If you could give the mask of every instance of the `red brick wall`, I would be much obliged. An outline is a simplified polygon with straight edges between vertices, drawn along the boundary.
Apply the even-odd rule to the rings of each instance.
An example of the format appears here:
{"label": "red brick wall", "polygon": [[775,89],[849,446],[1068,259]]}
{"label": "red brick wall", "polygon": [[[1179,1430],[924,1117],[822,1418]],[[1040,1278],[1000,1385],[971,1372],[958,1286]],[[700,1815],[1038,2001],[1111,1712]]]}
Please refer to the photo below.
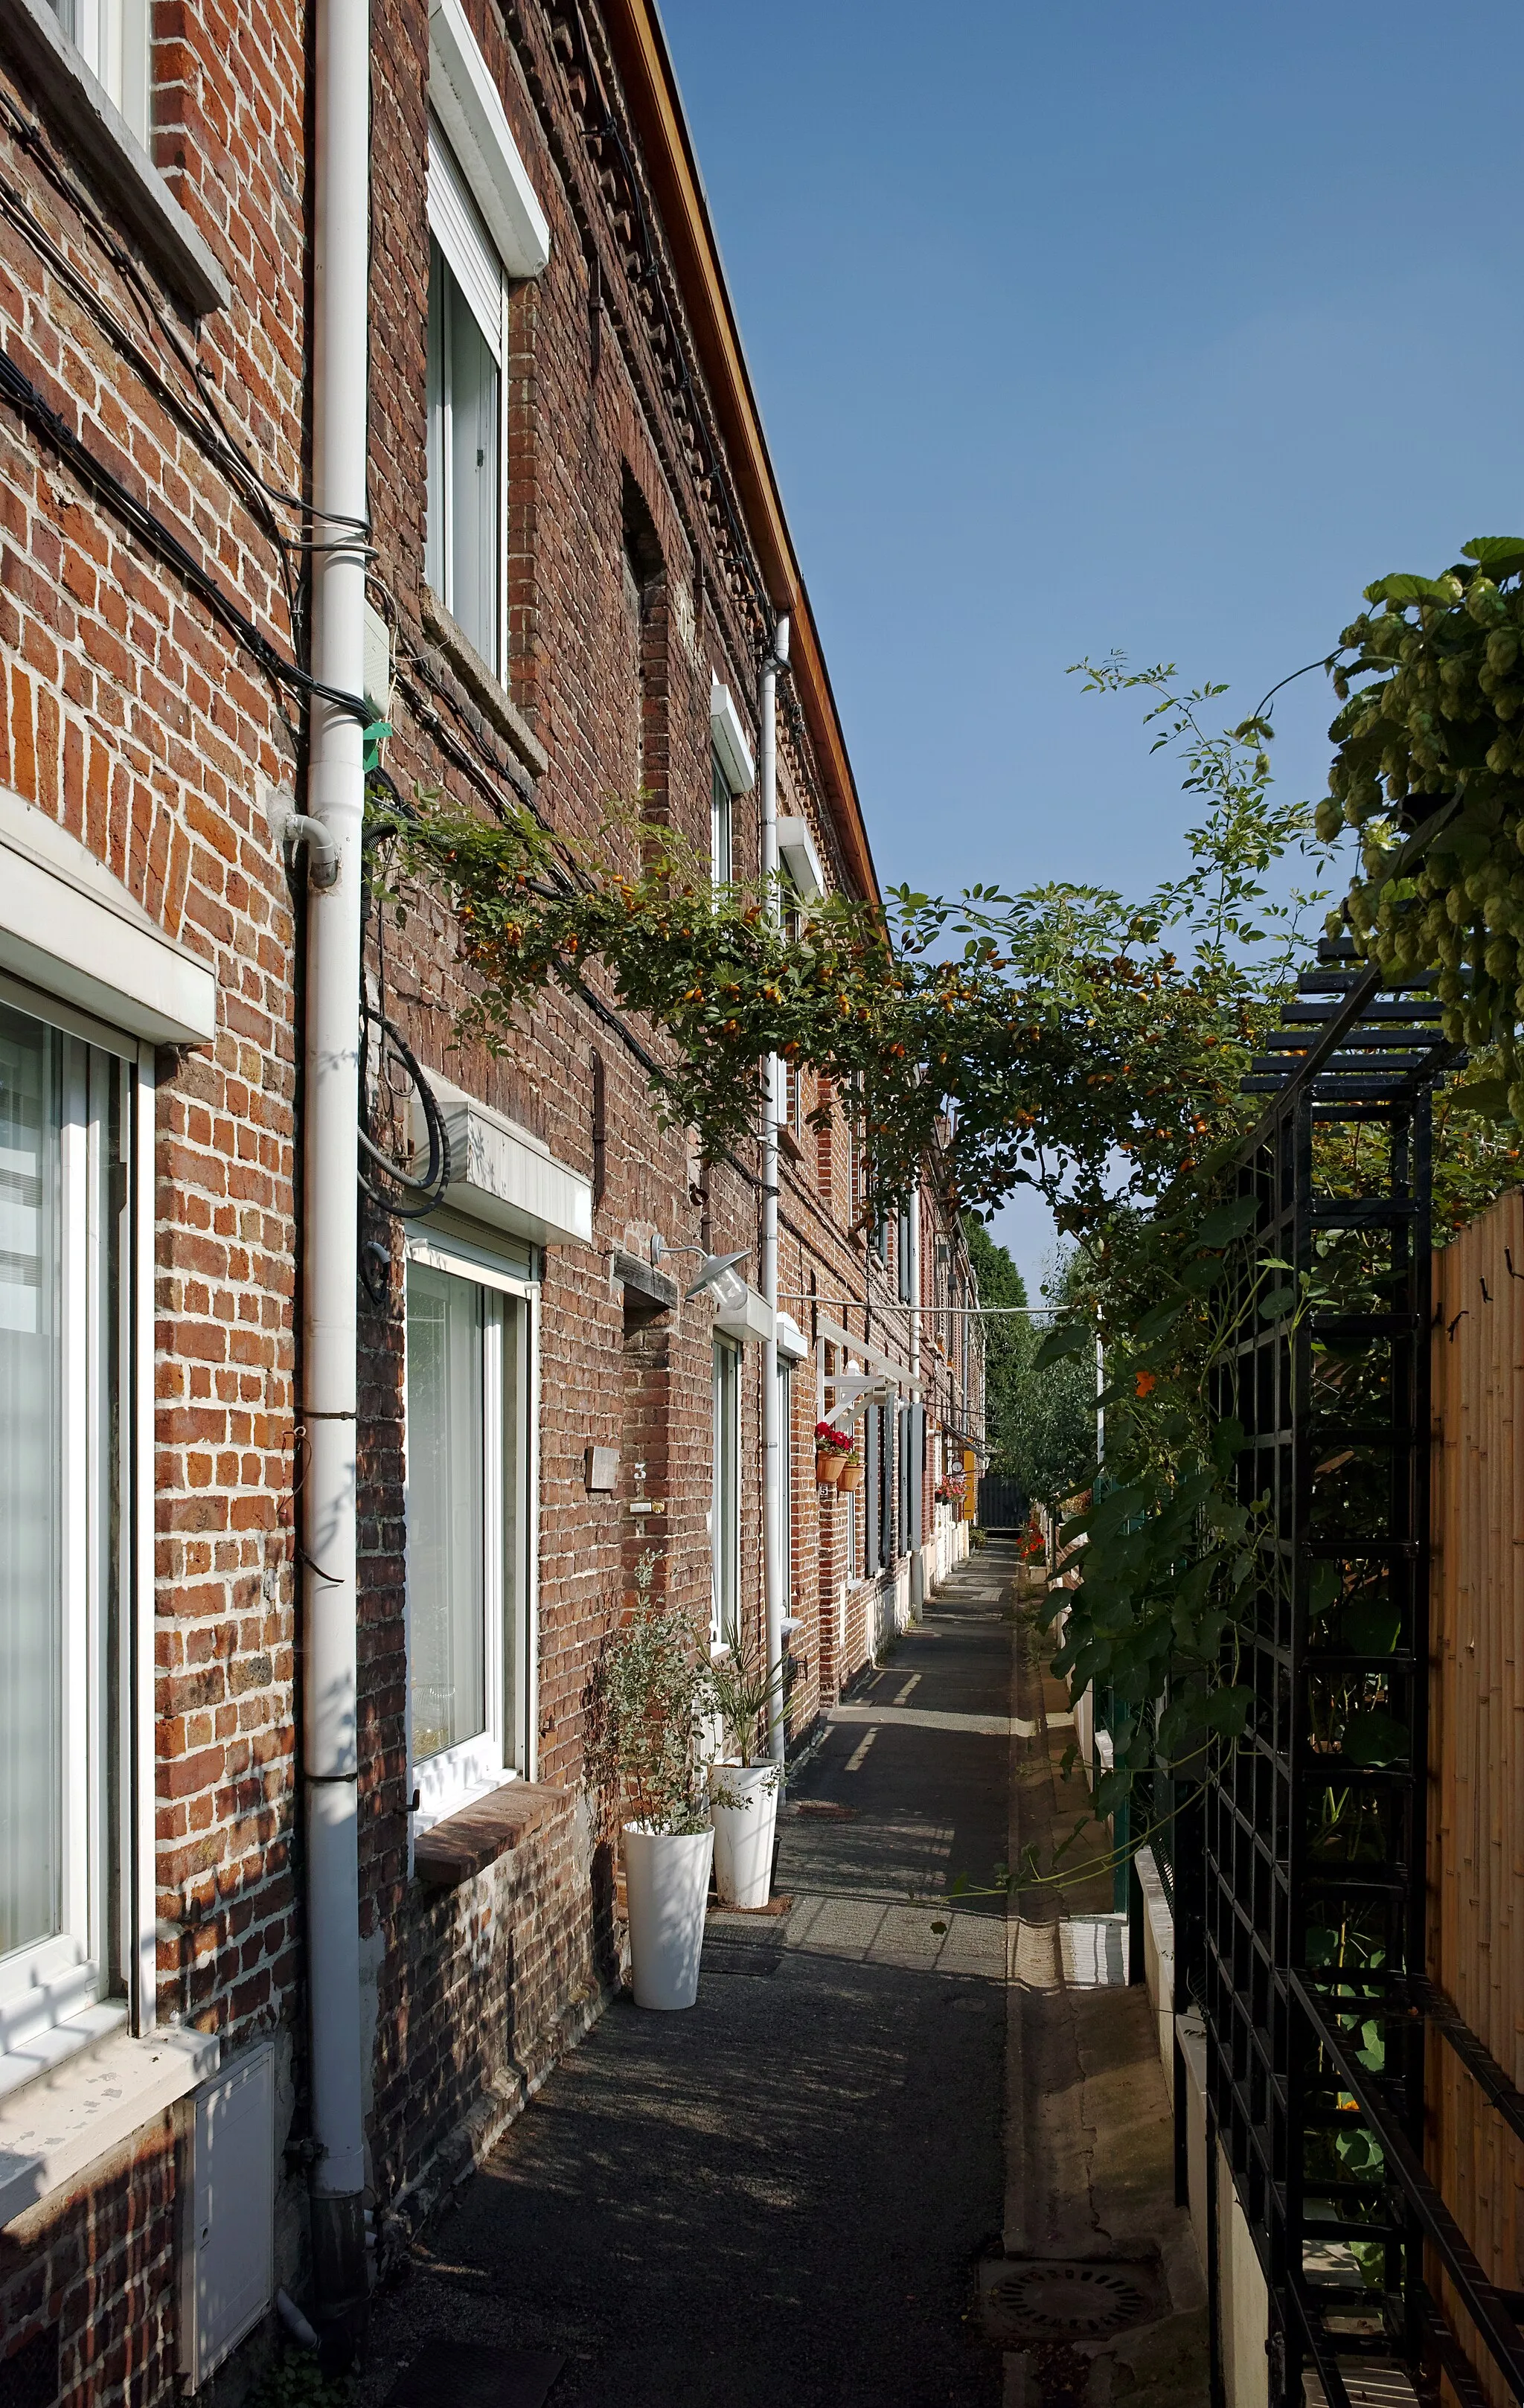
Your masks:
{"label": "red brick wall", "polygon": [[42,2356],[57,2335],[60,2401],[83,2403],[121,2400],[144,2402],[173,2396],[176,2356],[174,2302],[177,2166],[173,2117],[165,2114],[126,2146],[90,2168],[88,2177],[0,2232],[0,2358],[35,2344]]}
{"label": "red brick wall", "polygon": [[[257,805],[256,776],[291,782],[290,746],[263,678],[180,584],[9,408],[0,408],[0,781],[88,845],[159,924],[213,967],[219,987],[218,1039],[205,1053],[161,1056],[156,1203],[156,1727],[160,2007],[237,2042],[292,2014],[297,1992],[296,1910],[292,1869],[294,1615],[290,1528],[294,1353],[293,920],[286,879]],[[161,12],[156,150],[174,190],[229,272],[236,300],[194,333],[150,270],[143,285],[201,364],[227,427],[279,486],[299,484],[302,460],[303,234],[299,187],[305,67],[298,13],[220,4]],[[207,410],[95,232],[8,129],[0,132],[0,173],[79,280],[165,380],[167,401],[52,263],[0,218],[0,341],[50,407],[212,572],[237,607],[281,640],[288,631],[275,548],[197,435]],[[0,2349],[57,2321],[65,2398],[155,2400],[171,2390],[174,2167],[165,2131],[151,2128],[139,2144],[0,2239]],[[88,177],[57,127],[44,120],[45,154],[88,195]],[[33,95],[7,74],[6,92],[29,117]]]}

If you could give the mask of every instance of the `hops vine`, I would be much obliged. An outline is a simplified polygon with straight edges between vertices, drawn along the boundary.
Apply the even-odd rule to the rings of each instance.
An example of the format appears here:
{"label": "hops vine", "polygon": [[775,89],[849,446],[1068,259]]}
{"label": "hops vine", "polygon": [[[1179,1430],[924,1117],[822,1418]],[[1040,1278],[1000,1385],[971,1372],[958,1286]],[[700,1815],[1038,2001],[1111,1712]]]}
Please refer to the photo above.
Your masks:
{"label": "hops vine", "polygon": [[1343,706],[1330,731],[1335,750],[1328,797],[1317,807],[1318,834],[1330,839],[1344,824],[1360,833],[1363,871],[1341,912],[1372,959],[1392,977],[1435,975],[1447,1037],[1472,1050],[1473,1074],[1464,1092],[1471,1107],[1524,1123],[1524,1065],[1518,1039],[1524,1013],[1524,539],[1491,536],[1465,544],[1461,560],[1437,577],[1387,575],[1365,590],[1370,609],[1344,631],[1331,676]]}

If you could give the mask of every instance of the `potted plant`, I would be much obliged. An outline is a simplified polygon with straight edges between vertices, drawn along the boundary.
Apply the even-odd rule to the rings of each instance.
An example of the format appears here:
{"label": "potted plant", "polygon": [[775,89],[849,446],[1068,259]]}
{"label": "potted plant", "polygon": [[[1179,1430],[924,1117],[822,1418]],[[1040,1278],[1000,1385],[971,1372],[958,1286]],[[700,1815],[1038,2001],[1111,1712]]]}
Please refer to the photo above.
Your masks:
{"label": "potted plant", "polygon": [[726,1904],[755,1910],[766,1905],[769,1895],[779,1794],[778,1769],[765,1755],[770,1710],[782,1684],[782,1667],[771,1672],[756,1652],[733,1646],[711,1671],[711,1695],[723,1727],[726,1758],[710,1766],[710,1809],[714,1833],[714,1873],[719,1897]]}
{"label": "potted plant", "polygon": [[834,1486],[840,1479],[844,1463],[853,1450],[852,1436],[822,1419],[815,1426],[816,1459],[815,1464],[817,1482]]}
{"label": "potted plant", "polygon": [[700,1717],[711,1703],[711,1670],[699,1662],[693,1631],[681,1612],[664,1609],[650,1595],[655,1555],[648,1552],[638,1569],[636,1611],[610,1643],[602,1668],[606,1758],[634,1814],[622,1827],[635,2000],[641,2007],[676,2011],[696,2003],[714,1835],[699,1762]]}
{"label": "potted plant", "polygon": [[841,1469],[837,1484],[842,1493],[854,1493],[859,1488],[863,1480],[865,1468],[864,1459],[855,1444],[852,1451],[845,1458]]}

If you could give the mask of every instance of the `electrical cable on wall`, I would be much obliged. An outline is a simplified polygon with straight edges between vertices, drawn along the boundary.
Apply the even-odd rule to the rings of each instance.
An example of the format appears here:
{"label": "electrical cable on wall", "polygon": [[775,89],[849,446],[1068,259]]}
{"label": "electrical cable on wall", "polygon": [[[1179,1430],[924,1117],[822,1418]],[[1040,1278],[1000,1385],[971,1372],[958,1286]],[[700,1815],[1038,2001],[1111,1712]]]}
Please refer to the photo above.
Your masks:
{"label": "electrical cable on wall", "polygon": [[[367,799],[374,793],[384,796],[394,816],[376,818],[362,838],[366,864],[362,900],[361,985],[359,1000],[363,1064],[374,1064],[373,1078],[363,1078],[359,1141],[362,1154],[373,1168],[359,1170],[359,1185],[366,1198],[390,1218],[404,1221],[424,1218],[439,1208],[452,1177],[451,1145],[443,1114],[428,1077],[409,1042],[386,1010],[385,914],[369,869],[376,849],[395,839],[403,825],[418,816],[389,773],[377,766],[367,774]],[[422,1109],[426,1137],[425,1163],[421,1175],[388,1153],[367,1126],[370,1090],[395,1095],[386,1072],[390,1062],[399,1065]],[[376,913],[376,999],[371,1001],[364,972],[365,937],[373,906]],[[367,1279],[366,1283],[374,1302],[381,1301]]]}

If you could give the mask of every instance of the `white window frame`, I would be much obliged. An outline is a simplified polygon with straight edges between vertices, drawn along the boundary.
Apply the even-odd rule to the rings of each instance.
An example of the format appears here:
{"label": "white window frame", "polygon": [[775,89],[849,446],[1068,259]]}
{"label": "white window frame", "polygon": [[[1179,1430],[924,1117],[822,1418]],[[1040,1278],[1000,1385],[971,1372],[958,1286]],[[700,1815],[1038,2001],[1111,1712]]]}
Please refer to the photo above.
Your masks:
{"label": "white window frame", "polygon": [[[419,1801],[410,1813],[410,1838],[513,1779],[538,1777],[539,1284],[533,1257],[496,1251],[478,1237],[431,1223],[427,1231],[410,1230],[406,1259],[513,1298],[518,1308],[512,1325],[495,1325],[500,1339],[518,1343],[517,1378],[521,1443],[516,1451],[517,1511],[521,1534],[516,1572],[522,1611],[502,1583],[503,1547],[489,1543],[495,1531],[499,1537],[506,1499],[483,1487],[483,1557],[492,1570],[483,1588],[486,1728],[421,1763],[414,1761],[411,1690],[412,1583],[407,1575],[405,1618],[409,1659],[406,1718],[410,1797]],[[501,1409],[504,1362],[488,1326],[483,1384],[483,1468],[503,1464]],[[505,1728],[505,1676],[509,1643],[515,1651],[512,1689],[517,1704],[517,1730]],[[404,1479],[406,1494],[407,1417],[404,1412]],[[404,1398],[408,1394],[404,1336]]]}
{"label": "white window frame", "polygon": [[150,136],[150,0],[48,0],[63,34],[99,83],[133,134],[147,148]]}
{"label": "white window frame", "polygon": [[793,1453],[793,1363],[781,1355],[776,1364],[780,1439],[779,1492],[779,1531],[785,1614],[792,1614],[795,1523]]}
{"label": "white window frame", "polygon": [[[69,1068],[77,1106],[84,1079],[86,1112],[65,1126],[63,1177],[72,1191],[62,1239],[74,1273],[64,1297],[64,1340],[71,1365],[64,1402],[66,1743],[63,1930],[10,1953],[0,1964],[0,2093],[7,2093],[122,2027],[144,2036],[156,2027],[155,1828],[153,1309],[155,1048],[1,970],[0,1001],[94,1050]],[[118,1210],[118,1411],[115,1471],[119,1498],[114,1563],[80,1533],[86,1513],[113,1468],[90,1461],[102,1405],[100,1297],[79,1293],[96,1274],[86,1250],[92,1166],[108,1080],[117,1080],[126,1172]],[[80,899],[75,924],[81,946],[97,934],[95,907]],[[107,1811],[113,1767],[117,1809]],[[113,1636],[117,1678],[109,1678]]]}
{"label": "white window frame", "polygon": [[[712,1570],[711,1644],[736,1643],[740,1615],[740,1493],[741,1349],[734,1341],[717,1335],[712,1339],[712,1495],[709,1520]],[[726,1495],[726,1472],[728,1476],[728,1499]]]}
{"label": "white window frame", "polygon": [[734,796],[718,749],[712,746],[711,842],[712,882],[717,887],[731,882],[734,866]]}
{"label": "white window frame", "polygon": [[729,691],[712,672],[711,718],[712,806],[711,829],[712,877],[717,886],[734,878],[734,804],[740,796],[752,790],[755,781],[755,766]]}
{"label": "white window frame", "polygon": [[[506,269],[479,211],[473,192],[437,118],[429,117],[427,226],[498,368],[495,637],[490,652],[482,654],[493,677],[502,681],[507,654],[509,521],[508,296]],[[438,402],[430,389],[428,443],[434,447],[433,415],[437,406],[443,414],[439,527],[429,531],[437,538],[439,585],[430,584],[442,607],[454,617],[454,589],[452,552],[453,511],[449,341],[447,329],[441,341],[443,388]]]}
{"label": "white window frame", "polygon": [[[7,1002],[119,1059],[129,1086],[128,1194],[131,1218],[120,1253],[120,1305],[127,1317],[122,1348],[120,1546],[116,1694],[111,1701],[117,1745],[120,1816],[107,1841],[120,1849],[120,1992],[103,1999],[98,1960],[91,1959],[9,2006],[0,2039],[0,2089],[10,2091],[103,2038],[129,2050],[157,2028],[155,1596],[155,1382],[156,1049],[165,1043],[194,1048],[210,1043],[218,1025],[218,980],[209,965],[164,931],[89,848],[10,790],[0,787],[0,994]],[[200,2058],[187,2057],[157,2098],[176,2098],[196,2079]]]}
{"label": "white window frame", "polygon": [[538,277],[548,265],[552,245],[551,230],[510,128],[499,93],[459,0],[429,0],[429,99],[461,164],[508,273],[523,279]]}

